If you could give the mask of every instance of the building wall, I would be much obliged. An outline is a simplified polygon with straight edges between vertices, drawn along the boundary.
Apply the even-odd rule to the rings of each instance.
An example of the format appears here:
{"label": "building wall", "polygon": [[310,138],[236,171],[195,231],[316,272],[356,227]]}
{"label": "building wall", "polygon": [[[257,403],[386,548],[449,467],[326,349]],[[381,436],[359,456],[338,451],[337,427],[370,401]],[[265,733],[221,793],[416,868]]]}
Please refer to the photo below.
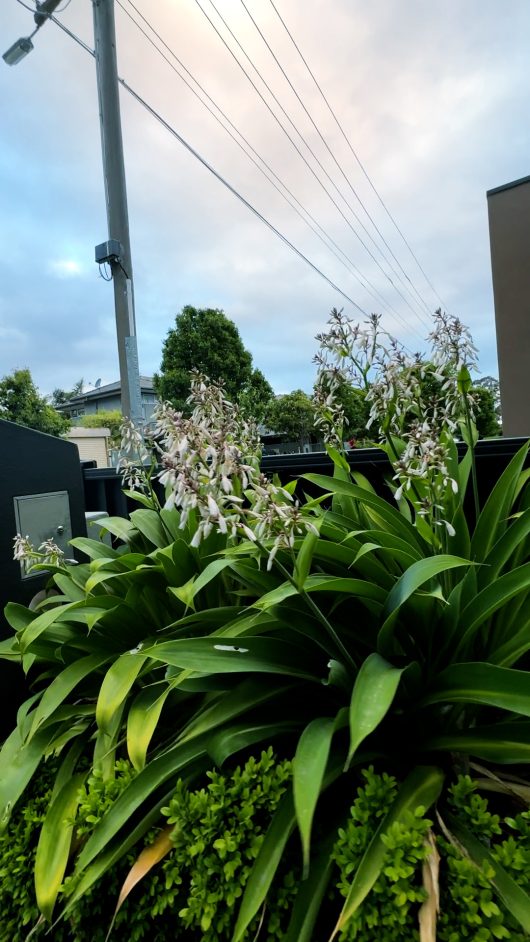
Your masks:
{"label": "building wall", "polygon": [[504,436],[530,436],[530,176],[487,192],[492,270],[503,431]]}
{"label": "building wall", "polygon": [[108,439],[110,435],[110,429],[86,429],[82,427],[77,428],[73,427],[68,432],[66,437],[77,446],[80,460],[95,460],[97,468],[104,468],[109,466],[109,458]]}
{"label": "building wall", "polygon": [[[98,398],[86,399],[85,401],[68,409],[71,416],[74,421],[84,415],[95,414],[102,411],[113,410],[121,410],[121,399],[119,393],[114,393]],[[141,396],[143,412],[145,421],[149,421],[153,413],[156,402],[156,397],[154,393],[150,392],[142,392]]]}

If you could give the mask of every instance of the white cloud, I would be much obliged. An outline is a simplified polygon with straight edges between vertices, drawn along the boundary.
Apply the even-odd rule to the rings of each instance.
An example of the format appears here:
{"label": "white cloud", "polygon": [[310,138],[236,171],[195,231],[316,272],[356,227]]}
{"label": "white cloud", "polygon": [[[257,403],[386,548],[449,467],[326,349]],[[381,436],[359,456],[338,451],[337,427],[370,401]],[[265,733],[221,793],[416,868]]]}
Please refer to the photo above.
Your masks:
{"label": "white cloud", "polygon": [[49,272],[61,279],[81,277],[84,273],[84,269],[78,262],[72,259],[58,259],[48,262],[48,268]]}

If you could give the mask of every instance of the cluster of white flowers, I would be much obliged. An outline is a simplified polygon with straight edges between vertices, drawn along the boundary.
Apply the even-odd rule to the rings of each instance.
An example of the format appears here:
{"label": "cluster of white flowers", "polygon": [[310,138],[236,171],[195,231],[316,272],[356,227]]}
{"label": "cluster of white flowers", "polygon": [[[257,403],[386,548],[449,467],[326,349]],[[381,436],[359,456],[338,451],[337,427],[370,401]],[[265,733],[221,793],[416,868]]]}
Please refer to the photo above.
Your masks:
{"label": "cluster of white flowers", "polygon": [[32,565],[39,564],[60,565],[64,560],[64,554],[61,548],[50,538],[45,541],[36,549],[27,535],[17,534],[14,539],[13,558],[23,564],[26,570],[30,569]]}
{"label": "cluster of white flowers", "polygon": [[[448,472],[448,455],[442,432],[455,432],[466,408],[472,418],[474,401],[468,372],[476,368],[477,352],[469,332],[459,319],[438,311],[434,315],[434,328],[428,339],[431,344],[431,355],[409,354],[398,341],[382,331],[379,316],[373,315],[360,325],[349,320],[342,311],[332,310],[327,331],[317,336],[320,348],[315,360],[318,369],[315,393],[316,424],[323,430],[326,442],[341,442],[344,416],[335,396],[343,383],[364,388],[370,408],[368,427],[373,427],[375,435],[387,440],[393,453],[397,500],[405,492],[413,493],[420,515],[431,516],[435,524],[445,525],[450,535],[453,531],[452,525],[442,519],[443,501],[448,486],[456,493],[458,485]],[[469,381],[460,380],[466,373]],[[406,444],[398,446],[397,438]]]}
{"label": "cluster of white flowers", "polygon": [[395,471],[394,480],[399,483],[395,493],[395,499],[399,501],[404,491],[410,493],[415,483],[419,501],[418,512],[420,516],[429,517],[435,526],[444,526],[450,536],[455,536],[455,531],[451,524],[443,518],[444,502],[448,485],[454,493],[458,493],[458,483],[451,477],[447,465],[447,449],[431,426],[428,421],[415,420],[405,434],[406,446],[400,457],[393,462]]}
{"label": "cluster of white flowers", "polygon": [[260,472],[261,447],[257,427],[243,415],[240,409],[225,397],[222,384],[209,381],[204,375],[193,373],[188,404],[192,410],[189,418],[166,403],[158,405],[156,432],[162,467],[159,477],[166,490],[166,508],[175,507],[180,510],[180,528],[185,527],[192,510],[198,514],[198,525],[191,542],[195,547],[214,530],[232,535],[242,534],[254,542],[273,539],[269,557],[269,567],[280,546],[292,547],[296,534],[302,533],[311,523],[303,522],[298,504],[286,490],[276,485]]}
{"label": "cluster of white flowers", "polygon": [[435,326],[428,338],[432,346],[431,360],[434,367],[433,375],[441,384],[440,404],[441,418],[451,431],[455,431],[462,416],[462,395],[465,399],[472,417],[477,402],[470,386],[464,390],[458,381],[462,370],[472,371],[477,369],[477,351],[468,328],[456,317],[450,317],[439,309],[433,315]]}
{"label": "cluster of white flowers", "polygon": [[374,315],[362,326],[353,322],[344,315],[343,311],[333,308],[328,323],[328,330],[316,336],[320,346],[313,361],[317,366],[317,374],[313,398],[313,405],[315,416],[315,426],[321,430],[325,443],[342,446],[345,417],[344,409],[340,401],[340,390],[345,386],[366,386],[374,349],[374,340],[377,334],[379,317]]}
{"label": "cluster of white flowers", "polygon": [[145,444],[143,436],[130,419],[125,418],[121,425],[120,456],[116,471],[121,474],[123,483],[125,487],[142,492],[148,491],[148,475],[145,465],[150,462],[150,454]]}

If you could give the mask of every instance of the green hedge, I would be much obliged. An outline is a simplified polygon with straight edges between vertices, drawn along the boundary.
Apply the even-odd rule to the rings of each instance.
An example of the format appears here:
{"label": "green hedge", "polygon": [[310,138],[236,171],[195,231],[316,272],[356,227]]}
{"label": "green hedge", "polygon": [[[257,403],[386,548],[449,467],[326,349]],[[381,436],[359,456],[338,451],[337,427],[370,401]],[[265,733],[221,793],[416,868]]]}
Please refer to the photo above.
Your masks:
{"label": "green hedge", "polygon": [[[117,942],[165,942],[169,939],[190,942],[230,942],[242,893],[272,817],[291,780],[291,762],[277,759],[270,749],[230,772],[210,771],[202,788],[189,789],[180,780],[157,828],[151,829],[143,844],[149,847],[169,825],[171,829],[171,850],[133,890],[118,913],[111,936]],[[435,824],[420,808],[392,826],[384,837],[385,861],[380,877],[339,938],[343,942],[418,942],[418,911],[427,895],[423,882],[423,867],[429,854],[429,836],[433,834],[441,857],[440,878],[441,909],[437,929],[438,942],[487,942],[500,939],[522,942],[526,937],[493,892],[490,878],[466,857],[442,821],[446,813],[474,830],[506,871],[521,887],[530,887],[530,812],[495,814],[470,778],[462,775],[450,789],[448,802]],[[33,891],[33,868],[38,834],[50,800],[54,768],[47,762],[24,804],[18,806],[0,840],[0,942],[23,942],[39,917]],[[323,906],[318,938],[328,938],[339,898],[347,895],[355,871],[397,791],[396,778],[365,768],[345,827],[339,829],[332,855],[334,863],[327,898]],[[138,847],[97,883],[50,933],[54,942],[105,942],[122,883],[142,848]],[[279,942],[284,939],[297,884],[302,877],[299,840],[295,834],[265,905],[245,934],[245,941]],[[127,761],[119,760],[111,780],[93,773],[83,787],[75,823],[74,849],[78,849],[136,773]],[[76,886],[69,876],[60,891],[66,903]],[[42,925],[33,936],[43,937],[48,927]]]}

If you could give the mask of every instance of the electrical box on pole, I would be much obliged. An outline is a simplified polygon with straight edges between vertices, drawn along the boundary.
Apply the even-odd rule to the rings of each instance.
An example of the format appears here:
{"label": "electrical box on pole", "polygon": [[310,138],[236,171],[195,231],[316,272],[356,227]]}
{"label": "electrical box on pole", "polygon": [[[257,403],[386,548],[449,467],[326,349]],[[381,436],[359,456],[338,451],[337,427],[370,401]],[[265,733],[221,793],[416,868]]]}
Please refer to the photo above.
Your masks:
{"label": "electrical box on pole", "polygon": [[104,245],[119,246],[119,254],[109,250],[104,260],[109,262],[113,278],[121,392],[122,413],[139,426],[143,421],[136,333],[133,279],[120,110],[114,11],[114,0],[93,0],[95,51],[105,191],[108,226],[108,242],[97,248],[101,257],[105,250]]}

